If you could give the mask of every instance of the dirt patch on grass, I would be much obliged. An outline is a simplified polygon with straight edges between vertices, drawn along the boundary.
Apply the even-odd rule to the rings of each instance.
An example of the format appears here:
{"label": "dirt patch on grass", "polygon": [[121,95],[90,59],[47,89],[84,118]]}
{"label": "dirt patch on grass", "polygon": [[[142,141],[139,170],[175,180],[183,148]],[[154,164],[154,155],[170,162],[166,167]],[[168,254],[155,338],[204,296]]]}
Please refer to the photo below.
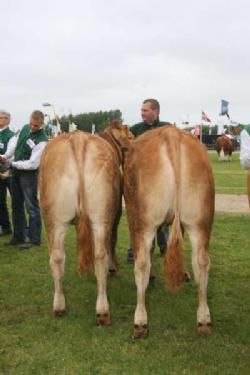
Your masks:
{"label": "dirt patch on grass", "polygon": [[215,201],[215,210],[216,212],[227,213],[250,213],[250,212],[247,195],[240,195],[220,194],[216,194]]}

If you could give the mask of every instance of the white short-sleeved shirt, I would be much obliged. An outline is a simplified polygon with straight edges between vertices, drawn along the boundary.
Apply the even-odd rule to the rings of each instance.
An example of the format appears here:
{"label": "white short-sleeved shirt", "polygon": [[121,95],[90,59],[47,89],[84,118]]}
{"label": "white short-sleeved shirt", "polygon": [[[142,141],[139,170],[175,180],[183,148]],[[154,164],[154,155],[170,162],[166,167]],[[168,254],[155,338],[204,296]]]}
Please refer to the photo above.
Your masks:
{"label": "white short-sleeved shirt", "polygon": [[240,134],[240,162],[242,167],[246,169],[249,169],[250,167],[250,136],[246,130],[244,129],[243,129]]}

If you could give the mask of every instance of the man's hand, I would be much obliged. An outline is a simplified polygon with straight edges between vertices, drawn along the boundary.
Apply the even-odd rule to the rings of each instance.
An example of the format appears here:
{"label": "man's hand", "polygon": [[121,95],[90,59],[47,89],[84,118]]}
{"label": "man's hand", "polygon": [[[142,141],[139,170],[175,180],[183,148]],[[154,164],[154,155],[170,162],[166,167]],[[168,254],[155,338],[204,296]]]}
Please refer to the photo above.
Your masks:
{"label": "man's hand", "polygon": [[0,173],[2,173],[6,171],[11,168],[11,164],[13,164],[8,160],[3,159],[3,161],[1,161],[0,166]]}
{"label": "man's hand", "polygon": [[0,162],[2,163],[6,161],[6,158],[2,155],[0,155]]}

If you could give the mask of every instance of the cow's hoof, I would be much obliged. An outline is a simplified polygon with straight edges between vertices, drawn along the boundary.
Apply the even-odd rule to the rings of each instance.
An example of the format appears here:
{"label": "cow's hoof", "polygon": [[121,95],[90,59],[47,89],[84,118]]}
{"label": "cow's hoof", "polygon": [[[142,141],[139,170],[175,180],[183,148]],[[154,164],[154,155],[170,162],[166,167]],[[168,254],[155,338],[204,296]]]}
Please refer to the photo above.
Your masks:
{"label": "cow's hoof", "polygon": [[143,325],[139,325],[135,324],[134,327],[134,329],[132,339],[137,339],[144,338],[148,337],[149,331],[148,326],[147,324]]}
{"label": "cow's hoof", "polygon": [[62,317],[66,314],[66,310],[54,310],[54,316],[57,317]]}
{"label": "cow's hoof", "polygon": [[198,323],[197,327],[197,331],[199,334],[206,335],[211,335],[212,332],[211,327],[211,323],[204,324],[202,323]]}
{"label": "cow's hoof", "polygon": [[96,322],[97,326],[107,326],[111,325],[111,319],[109,313],[106,313],[102,314],[96,314]]}

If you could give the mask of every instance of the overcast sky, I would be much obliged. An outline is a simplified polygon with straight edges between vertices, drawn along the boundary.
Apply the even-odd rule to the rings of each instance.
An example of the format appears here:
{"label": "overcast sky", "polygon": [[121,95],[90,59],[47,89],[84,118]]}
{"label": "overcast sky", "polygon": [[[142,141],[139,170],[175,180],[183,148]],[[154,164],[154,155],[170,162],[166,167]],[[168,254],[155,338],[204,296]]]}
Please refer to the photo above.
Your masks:
{"label": "overcast sky", "polygon": [[249,45],[250,33],[250,2],[246,0],[187,0],[73,0],[69,1],[63,0],[9,0],[1,2],[0,46],[0,108],[4,108],[11,112],[13,125],[19,127],[26,123],[32,110],[43,109],[42,103],[47,102],[53,103],[58,114],[78,113],[104,110],[121,109],[125,123],[132,124],[140,121],[140,108],[142,100],[148,97],[155,97],[161,102],[161,119],[174,122],[184,121],[199,122],[202,109],[215,122],[218,118],[221,98],[229,101],[229,113],[232,119],[245,123],[250,123],[250,49]]}

